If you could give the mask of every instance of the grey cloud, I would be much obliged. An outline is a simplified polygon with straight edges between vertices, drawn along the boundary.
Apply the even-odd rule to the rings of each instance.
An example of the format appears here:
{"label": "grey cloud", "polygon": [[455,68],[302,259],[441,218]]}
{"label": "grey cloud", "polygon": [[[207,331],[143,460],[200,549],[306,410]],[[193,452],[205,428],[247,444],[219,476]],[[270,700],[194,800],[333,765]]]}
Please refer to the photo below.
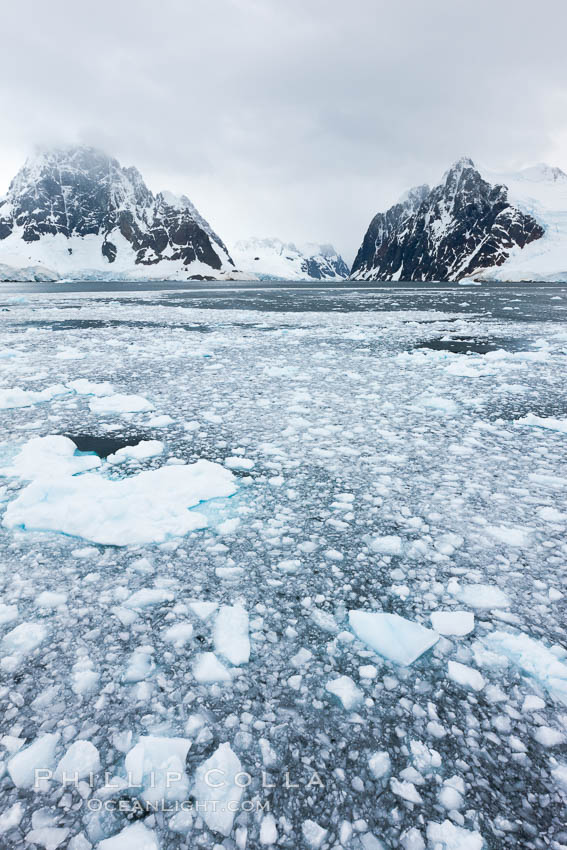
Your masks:
{"label": "grey cloud", "polygon": [[18,151],[22,156],[37,143],[86,142],[108,150],[127,164],[136,164],[154,188],[166,187],[189,194],[227,241],[253,234],[331,241],[351,259],[372,214],[390,204],[409,185],[438,179],[449,163],[463,153],[500,168],[553,157],[554,163],[567,168],[567,151],[556,141],[567,137],[567,116],[558,106],[567,95],[567,64],[563,58],[567,8],[563,0],[498,0],[407,0],[395,4],[378,0],[160,0],[100,0],[95,4],[31,0],[4,10],[3,77],[0,87],[2,174],[5,182]]}

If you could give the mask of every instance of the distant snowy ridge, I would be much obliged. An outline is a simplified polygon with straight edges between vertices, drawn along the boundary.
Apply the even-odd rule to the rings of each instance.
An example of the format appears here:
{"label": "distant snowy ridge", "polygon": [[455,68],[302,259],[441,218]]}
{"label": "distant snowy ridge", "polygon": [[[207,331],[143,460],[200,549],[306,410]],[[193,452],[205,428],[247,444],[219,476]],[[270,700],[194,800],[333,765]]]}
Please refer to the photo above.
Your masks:
{"label": "distant snowy ridge", "polygon": [[543,164],[512,174],[497,174],[478,169],[469,158],[461,158],[447,171],[440,184],[433,188],[423,185],[409,191],[388,211],[376,214],[369,227],[352,267],[351,278],[361,280],[456,281],[466,278],[507,281],[567,280],[567,175],[559,169]]}
{"label": "distant snowy ridge", "polygon": [[30,158],[13,180],[6,196],[0,200],[0,280],[42,280],[103,278],[108,279],[142,279],[232,278],[236,275],[233,262],[225,245],[187,197],[164,192],[155,195],[147,188],[140,173],[133,167],[123,168],[118,161],[92,148],[79,146],[43,151]]}
{"label": "distant snowy ridge", "polygon": [[338,280],[347,278],[349,273],[348,266],[332,245],[311,243],[300,244],[286,243],[277,238],[252,238],[235,243],[231,253],[238,270],[263,279],[300,280]]}

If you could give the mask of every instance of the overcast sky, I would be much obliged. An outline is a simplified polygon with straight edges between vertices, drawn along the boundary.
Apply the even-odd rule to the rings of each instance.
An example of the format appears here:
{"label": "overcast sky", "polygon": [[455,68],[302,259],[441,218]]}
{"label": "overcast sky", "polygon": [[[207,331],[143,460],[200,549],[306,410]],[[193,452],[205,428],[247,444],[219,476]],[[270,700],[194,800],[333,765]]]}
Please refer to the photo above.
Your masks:
{"label": "overcast sky", "polygon": [[90,4],[67,0],[12,0],[2,8],[2,72],[0,84],[0,193],[36,144],[86,143],[94,145],[139,168],[151,188],[187,193],[227,243],[250,235],[277,236],[290,241],[331,241],[351,261],[372,215],[392,204],[409,185],[437,181],[450,163],[463,154],[496,169],[514,168],[544,160],[567,169],[567,2],[563,0],[275,0],[98,0]]}

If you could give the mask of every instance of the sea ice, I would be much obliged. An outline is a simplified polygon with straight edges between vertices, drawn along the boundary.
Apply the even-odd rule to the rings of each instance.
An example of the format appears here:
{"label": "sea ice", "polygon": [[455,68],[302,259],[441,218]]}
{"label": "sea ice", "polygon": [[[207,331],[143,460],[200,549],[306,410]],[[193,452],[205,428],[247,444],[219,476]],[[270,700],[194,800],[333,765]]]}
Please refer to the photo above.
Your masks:
{"label": "sea ice", "polygon": [[329,681],[325,686],[327,691],[337,697],[340,701],[345,709],[351,711],[360,705],[364,696],[363,692],[359,689],[350,677],[344,675]]}
{"label": "sea ice", "polygon": [[59,384],[48,387],[40,391],[27,391],[17,387],[13,388],[0,388],[0,410],[32,406],[30,405],[49,401],[58,396],[69,394],[69,389],[63,385]]}
{"label": "sea ice", "polygon": [[87,454],[77,454],[77,445],[70,439],[60,435],[50,435],[43,437],[32,438],[24,445],[16,456],[11,466],[2,470],[2,474],[9,477],[17,477],[26,481],[32,481],[38,479],[46,479],[50,480],[63,476],[72,476],[101,466],[101,459],[95,455]]}
{"label": "sea ice", "polygon": [[248,470],[252,469],[255,465],[253,460],[245,457],[226,457],[224,463],[229,469]]}
{"label": "sea ice", "polygon": [[89,776],[90,773],[97,773],[101,767],[100,757],[97,749],[89,740],[77,740],[70,746],[65,754],[59,762],[54,773],[54,779],[64,783],[77,781]]}
{"label": "sea ice", "polygon": [[483,642],[489,650],[505,655],[527,675],[536,680],[547,689],[553,698],[567,705],[567,665],[562,661],[544,644],[531,638],[526,634],[501,631],[494,631],[484,637]]}
{"label": "sea ice", "polygon": [[41,847],[45,850],[57,850],[67,838],[70,832],[69,828],[46,826],[32,829],[26,834],[25,839],[27,843]]}
{"label": "sea ice", "polygon": [[96,846],[96,850],[160,850],[158,841],[153,831],[149,829],[141,822],[138,822],[126,827],[114,836],[102,840]]}
{"label": "sea ice", "polygon": [[207,601],[193,600],[188,602],[189,607],[200,619],[205,620],[213,614],[218,609],[218,603]]}
{"label": "sea ice", "polygon": [[432,626],[437,633],[446,636],[463,636],[468,634],[474,630],[474,615],[472,612],[460,611],[436,611],[431,614]]}
{"label": "sea ice", "polygon": [[29,485],[8,506],[3,521],[4,527],[58,532],[87,539],[97,543],[120,546],[143,543],[162,542],[173,536],[181,536],[207,525],[206,517],[195,511],[187,510],[204,500],[232,495],[237,489],[233,474],[220,465],[203,460],[190,465],[166,466],[118,480],[109,480],[90,472],[79,476],[36,481]]}
{"label": "sea ice", "polygon": [[377,612],[369,612],[362,610],[351,610],[349,614],[350,626],[359,639],[387,659],[402,665],[410,665],[438,641],[439,635],[435,632],[415,622],[406,619],[396,614]]}
{"label": "sea ice", "polygon": [[232,673],[219,660],[213,652],[206,652],[200,654],[196,659],[193,668],[193,675],[198,682],[206,684],[218,682],[227,682],[232,680]]}
{"label": "sea ice", "polygon": [[231,663],[237,666],[243,664],[248,663],[250,655],[249,626],[248,614],[241,605],[234,606],[222,606],[217,614],[214,626],[213,635],[215,650]]}
{"label": "sea ice", "polygon": [[24,808],[20,802],[17,802],[0,814],[0,836],[18,826],[22,819],[24,814]]}
{"label": "sea ice", "polygon": [[518,424],[522,424],[556,431],[564,433],[567,433],[567,418],[562,419],[551,417],[541,417],[529,412],[525,417],[516,420]]}
{"label": "sea ice", "polygon": [[377,752],[370,756],[368,760],[368,766],[370,771],[375,779],[380,779],[388,775],[391,770],[391,762],[389,754],[385,751]]}
{"label": "sea ice", "polygon": [[225,836],[229,835],[232,829],[234,817],[238,809],[243,792],[242,782],[238,780],[242,769],[240,760],[232,750],[229,743],[223,743],[216,750],[211,757],[197,768],[191,793],[204,809],[202,816],[209,828],[213,831]]}
{"label": "sea ice", "polygon": [[142,396],[126,394],[116,394],[108,396],[95,397],[90,400],[89,405],[92,412],[98,414],[114,414],[152,411],[154,407],[152,403]]}
{"label": "sea ice", "polygon": [[2,640],[2,646],[5,653],[23,655],[30,653],[46,639],[48,632],[47,628],[42,623],[32,622],[23,622],[17,626],[5,635]]}
{"label": "sea ice", "polygon": [[308,847],[312,848],[312,850],[318,850],[325,840],[328,831],[312,820],[308,819],[302,823],[302,829],[303,837]]}
{"label": "sea ice", "polygon": [[373,537],[369,543],[370,547],[374,552],[394,556],[398,556],[402,554],[402,541],[399,536],[391,535]]}
{"label": "sea ice", "polygon": [[462,602],[472,607],[481,609],[504,608],[509,607],[510,602],[506,594],[499,588],[493,585],[481,584],[462,585],[457,585],[449,588],[451,593]]}
{"label": "sea ice", "polygon": [[191,740],[178,737],[173,738],[153,736],[143,736],[133,748],[127,753],[124,766],[130,783],[141,788],[139,796],[147,803],[160,800],[179,801],[186,799],[189,789],[189,780],[185,771],[185,765],[187,754],[191,746]]}
{"label": "sea ice", "polygon": [[476,691],[480,691],[485,685],[485,680],[479,671],[458,662],[449,660],[448,665],[448,674],[449,678],[458,684],[468,687]]}
{"label": "sea ice", "polygon": [[474,831],[470,831],[454,824],[446,819],[443,823],[429,822],[427,826],[427,837],[432,848],[443,848],[443,850],[481,850],[484,846],[484,841],[480,833]]}
{"label": "sea ice", "polygon": [[10,760],[7,766],[9,775],[16,786],[22,788],[32,788],[43,791],[47,790],[47,779],[42,777],[36,777],[36,769],[50,770],[54,766],[56,749],[59,739],[59,733],[46,733],[38,737],[27,747],[17,752]]}
{"label": "sea ice", "polygon": [[170,626],[163,631],[162,636],[164,640],[173,644],[177,648],[181,648],[189,642],[193,634],[193,624],[181,622]]}
{"label": "sea ice", "polygon": [[65,385],[78,394],[83,395],[91,395],[99,397],[113,395],[115,391],[113,385],[108,382],[91,382],[90,380],[82,378],[84,379],[76,379],[69,382]]}
{"label": "sea ice", "polygon": [[127,446],[117,450],[116,452],[108,456],[107,461],[114,465],[122,463],[131,460],[142,460],[158,456],[163,453],[164,445],[161,441],[155,440],[143,440],[132,446]]}

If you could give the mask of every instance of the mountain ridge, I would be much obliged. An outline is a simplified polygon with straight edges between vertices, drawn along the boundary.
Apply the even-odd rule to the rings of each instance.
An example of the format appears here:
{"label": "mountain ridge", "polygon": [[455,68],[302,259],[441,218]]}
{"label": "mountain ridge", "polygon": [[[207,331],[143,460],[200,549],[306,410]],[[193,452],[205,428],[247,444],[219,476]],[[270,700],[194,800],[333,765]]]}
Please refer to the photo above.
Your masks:
{"label": "mountain ridge", "polygon": [[235,243],[231,252],[237,267],[244,272],[249,272],[261,279],[288,280],[341,280],[348,277],[349,269],[341,256],[331,244],[285,242],[276,237],[266,238],[253,237]]}
{"label": "mountain ridge", "polygon": [[117,159],[89,146],[70,146],[40,151],[29,158],[12,181],[6,195],[0,201],[0,264],[21,271],[37,267],[49,270],[56,277],[152,277],[182,279],[193,277],[231,277],[236,271],[228,250],[223,242],[186,196],[176,196],[169,192],[151,193],[135,166],[122,167]]}
{"label": "mountain ridge", "polygon": [[431,188],[425,185],[416,187],[405,193],[397,204],[373,217],[352,266],[351,280],[457,281],[469,277],[481,280],[567,280],[567,175],[558,168],[542,163],[515,173],[497,174],[478,169],[469,157],[461,157],[446,171],[440,183]]}

